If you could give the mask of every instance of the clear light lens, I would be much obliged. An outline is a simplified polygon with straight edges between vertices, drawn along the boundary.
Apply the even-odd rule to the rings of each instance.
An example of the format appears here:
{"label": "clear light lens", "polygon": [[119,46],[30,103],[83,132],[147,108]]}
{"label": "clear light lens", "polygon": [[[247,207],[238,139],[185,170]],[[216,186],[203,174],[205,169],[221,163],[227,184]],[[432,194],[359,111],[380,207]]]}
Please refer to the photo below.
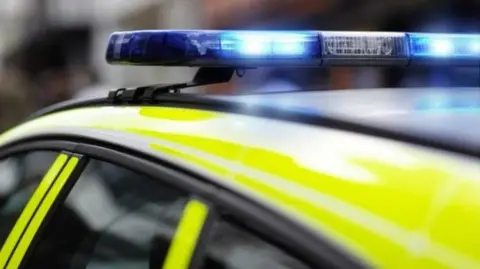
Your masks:
{"label": "clear light lens", "polygon": [[323,54],[333,56],[343,56],[366,57],[370,56],[375,57],[386,57],[390,56],[394,57],[399,56],[407,56],[407,52],[405,49],[405,34],[399,33],[385,33],[377,32],[379,33],[359,32],[322,32],[324,50]]}

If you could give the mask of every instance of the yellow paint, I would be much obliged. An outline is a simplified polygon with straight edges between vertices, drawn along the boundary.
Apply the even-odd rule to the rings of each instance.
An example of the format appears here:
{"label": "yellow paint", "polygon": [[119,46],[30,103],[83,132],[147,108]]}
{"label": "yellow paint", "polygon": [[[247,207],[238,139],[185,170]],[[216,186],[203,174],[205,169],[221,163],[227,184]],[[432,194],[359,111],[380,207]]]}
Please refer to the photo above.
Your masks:
{"label": "yellow paint", "polygon": [[59,154],[54,162],[45,175],[27,204],[16,223],[4,244],[0,253],[0,268],[4,268],[8,260],[18,241],[21,237],[30,220],[39,206],[41,201],[44,197],[56,178],[58,174],[66,163],[68,158],[68,154]]}
{"label": "yellow paint", "polygon": [[[292,182],[297,186],[307,187],[311,190],[330,194],[344,201],[369,210],[390,220],[407,229],[414,229],[421,225],[421,219],[425,217],[425,212],[429,210],[431,199],[449,179],[449,175],[432,166],[404,167],[396,167],[381,162],[345,156],[350,164],[367,169],[379,182],[375,184],[340,179],[325,172],[317,171],[298,163],[292,157],[280,154],[266,149],[249,147],[234,143],[189,135],[170,134],[158,132],[140,132],[136,130],[131,130],[143,135],[147,135],[183,145],[187,145],[195,149],[228,161],[233,161],[242,154],[242,165],[250,169],[254,169]],[[200,157],[195,161],[208,169],[225,175],[225,172],[219,172],[219,168],[213,168]],[[174,154],[159,143],[153,145],[154,149],[163,148],[169,156]],[[391,200],[388,207],[380,201]],[[176,154],[181,154],[180,158],[185,159],[185,153],[177,152]],[[366,193],[370,194],[369,199],[363,199]],[[222,168],[227,171],[227,167]]]}
{"label": "yellow paint", "polygon": [[[196,168],[216,176],[227,184],[256,197],[330,237],[335,242],[379,268],[439,269],[448,268],[478,268],[480,233],[476,232],[480,224],[480,207],[476,193],[480,192],[479,177],[478,161],[375,138],[311,127],[307,132],[305,126],[270,121],[267,126],[261,119],[224,113],[214,113],[190,109],[177,109],[157,107],[120,107],[116,108],[87,108],[54,114],[24,125],[0,137],[0,145],[31,131],[59,127],[79,127],[137,135],[151,143],[152,153],[160,152],[177,160],[179,165]],[[272,127],[287,133],[275,133],[268,138],[267,133]],[[281,144],[292,144],[296,151],[286,153],[289,147]],[[236,127],[233,123],[242,123],[246,128]]]}
{"label": "yellow paint", "polygon": [[196,200],[191,200],[185,207],[182,218],[172,241],[166,257],[163,269],[188,269],[191,259],[204,224],[208,214],[208,206],[201,202]]}
{"label": "yellow paint", "polygon": [[480,268],[480,195],[480,176],[475,180],[458,179],[456,189],[450,196],[446,197],[445,205],[436,212],[437,216],[432,222],[429,232],[431,238],[435,238],[435,244],[426,247],[423,251],[425,256],[422,261],[424,263],[433,263],[439,260],[443,263],[447,263],[453,265],[447,268],[464,268],[468,269]]}
{"label": "yellow paint", "polygon": [[[366,189],[350,193],[352,199],[361,196],[371,204],[362,205],[362,201],[349,203],[347,198],[342,199],[341,190],[329,189],[329,180],[335,180],[320,174],[310,176],[302,172],[303,168],[282,162],[274,156],[267,158],[261,154],[252,154],[259,158],[245,167],[244,171],[231,170],[225,178],[233,178],[241,189],[254,190],[258,196],[273,203],[314,227],[321,228],[328,236],[379,268],[408,268],[432,268],[456,268],[460,264],[466,265],[457,268],[480,268],[476,252],[479,240],[472,240],[467,237],[475,234],[477,239],[480,233],[476,232],[480,224],[478,216],[472,219],[473,223],[464,222],[470,218],[467,214],[461,218],[450,218],[456,222],[454,226],[442,221],[438,237],[440,239],[449,235],[455,241],[442,245],[441,240],[437,240],[437,236],[429,236],[429,228],[428,217],[430,210],[435,210],[434,198],[440,193],[453,187],[447,183],[452,179],[470,183],[476,181],[463,179],[454,175],[442,173],[432,167],[430,173],[424,172],[423,178],[420,169],[404,170],[402,175],[383,175],[383,178],[406,182],[404,186],[397,186],[389,181],[381,182],[386,191],[390,188],[400,193],[392,192],[385,197],[381,190],[377,192]],[[210,163],[204,158],[195,156],[156,144],[151,144],[153,148],[214,171],[221,170],[221,166]],[[255,172],[266,173],[265,177],[249,177],[247,170],[264,163],[262,160],[279,164],[277,171],[265,169]],[[467,188],[471,195],[463,194],[460,199],[468,198],[473,200],[466,205],[475,207],[480,203],[474,194],[480,190],[479,185],[474,188]],[[379,173],[399,173],[399,169],[394,167],[377,167],[371,163],[371,171]],[[457,237],[457,231],[451,227],[460,227],[462,222],[467,228],[464,237]],[[277,176],[290,169],[295,169],[288,178]],[[468,249],[454,248],[454,243],[464,247],[469,246],[466,242],[471,242]],[[425,193],[429,191],[429,184],[436,187],[428,197]],[[425,243],[424,237],[430,237],[424,251],[420,250]],[[341,181],[344,186],[348,191],[348,181]],[[244,160],[248,160],[249,153],[246,152]],[[390,207],[395,214],[388,215]],[[480,212],[477,208],[469,213]],[[411,181],[419,181],[417,186]],[[408,193],[409,187],[415,189]],[[431,184],[437,180],[438,184]],[[451,211],[458,213],[458,209]],[[221,146],[225,147],[224,141]]]}
{"label": "yellow paint", "polygon": [[223,167],[210,162],[206,161],[201,158],[189,155],[161,145],[157,144],[152,144],[152,149],[156,149],[154,150],[160,151],[171,156],[178,157],[180,161],[181,160],[193,160],[195,164],[199,164],[204,168],[209,169],[207,170],[213,172],[217,175],[224,176],[226,177],[230,175],[230,171],[227,167]]}
{"label": "yellow paint", "polygon": [[221,115],[217,113],[209,111],[197,111],[197,113],[191,113],[191,110],[184,109],[178,108],[169,108],[159,109],[155,107],[144,107],[139,110],[139,114],[142,116],[147,117],[158,119],[165,119],[175,121],[200,121],[212,119],[220,117]]}
{"label": "yellow paint", "polygon": [[68,162],[65,166],[61,173],[55,181],[51,189],[48,193],[44,200],[37,211],[20,242],[11,259],[7,266],[7,269],[15,269],[19,267],[25,254],[29,248],[30,244],[38,230],[40,226],[62,189],[65,184],[77,165],[79,160],[77,157],[71,157]]}
{"label": "yellow paint", "polygon": [[195,145],[194,148],[199,150],[204,151],[227,160],[231,161],[235,161],[239,156],[244,149],[243,145],[233,143],[225,141],[211,139],[203,137],[198,137],[193,135],[171,134],[163,132],[145,131],[131,128],[128,131],[142,135],[162,139],[183,145],[189,145],[187,146]]}

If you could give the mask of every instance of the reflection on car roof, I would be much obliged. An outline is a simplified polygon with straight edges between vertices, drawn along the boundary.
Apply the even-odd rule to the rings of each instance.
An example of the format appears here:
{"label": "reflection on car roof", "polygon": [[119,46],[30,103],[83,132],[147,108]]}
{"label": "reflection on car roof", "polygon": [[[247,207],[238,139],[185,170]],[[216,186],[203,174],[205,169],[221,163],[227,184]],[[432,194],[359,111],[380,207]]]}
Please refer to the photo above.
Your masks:
{"label": "reflection on car roof", "polygon": [[480,147],[480,130],[477,126],[480,122],[480,88],[407,88],[385,89],[366,89],[298,92],[258,94],[214,97],[238,101],[252,105],[261,105],[310,114],[331,116],[340,119],[375,127],[430,138],[445,140],[452,142],[465,144],[469,146]]}

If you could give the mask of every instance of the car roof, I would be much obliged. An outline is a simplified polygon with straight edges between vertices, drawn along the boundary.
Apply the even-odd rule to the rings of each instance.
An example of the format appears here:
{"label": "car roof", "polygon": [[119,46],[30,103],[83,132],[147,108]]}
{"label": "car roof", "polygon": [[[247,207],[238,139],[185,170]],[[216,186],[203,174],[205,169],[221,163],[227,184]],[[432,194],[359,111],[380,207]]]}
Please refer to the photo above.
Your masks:
{"label": "car roof", "polygon": [[318,91],[286,92],[229,96],[215,96],[211,98],[237,101],[252,106],[257,105],[273,107],[279,109],[323,117],[330,117],[377,128],[439,141],[446,143],[459,145],[480,149],[480,128],[476,128],[480,121],[480,88],[451,88],[397,88],[361,89]]}
{"label": "car roof", "polygon": [[[479,235],[475,232],[480,220],[471,218],[478,215],[478,211],[461,212],[450,209],[459,204],[471,204],[477,202],[479,166],[478,159],[349,131],[236,113],[164,105],[103,105],[60,110],[29,121],[0,136],[0,147],[23,140],[45,144],[42,139],[58,139],[62,137],[81,143],[88,141],[116,148],[121,147],[122,152],[139,153],[208,180],[214,185],[231,189],[251,198],[319,233],[369,263],[384,268],[405,268],[404,262],[416,255],[411,244],[419,237],[427,236],[430,243],[427,254],[437,253],[437,248],[442,250],[442,256],[430,256],[437,262],[452,268],[459,264],[474,265],[463,268],[477,268],[475,243],[466,246],[463,242],[478,242]],[[444,234],[450,234],[451,228],[460,225],[465,229],[457,229],[455,238],[445,238]],[[425,223],[434,223],[436,228],[430,235]],[[450,220],[445,223],[436,222],[436,215]],[[442,211],[448,205],[450,210]]]}

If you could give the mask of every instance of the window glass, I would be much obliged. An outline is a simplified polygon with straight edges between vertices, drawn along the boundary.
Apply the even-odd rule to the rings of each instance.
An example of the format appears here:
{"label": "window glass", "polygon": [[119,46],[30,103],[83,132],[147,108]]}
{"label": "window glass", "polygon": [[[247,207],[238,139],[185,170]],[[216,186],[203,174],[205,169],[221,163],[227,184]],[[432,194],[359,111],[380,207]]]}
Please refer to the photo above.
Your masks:
{"label": "window glass", "polygon": [[264,269],[268,268],[283,269],[307,269],[309,267],[299,260],[293,257],[281,249],[270,243],[239,227],[226,222],[218,222],[214,230],[212,237],[207,244],[207,254],[202,269]]}
{"label": "window glass", "polygon": [[163,184],[159,181],[112,164],[95,160],[91,160],[64,202],[58,207],[40,237],[38,243],[34,246],[26,265],[27,268],[86,268],[90,269],[103,268],[149,268],[152,262],[156,264],[162,264],[188,198],[186,194]]}
{"label": "window glass", "polygon": [[10,156],[4,159],[0,160],[0,246],[3,245],[21,213],[45,174],[58,156],[58,152],[48,151],[33,151],[31,152],[21,153]]}

